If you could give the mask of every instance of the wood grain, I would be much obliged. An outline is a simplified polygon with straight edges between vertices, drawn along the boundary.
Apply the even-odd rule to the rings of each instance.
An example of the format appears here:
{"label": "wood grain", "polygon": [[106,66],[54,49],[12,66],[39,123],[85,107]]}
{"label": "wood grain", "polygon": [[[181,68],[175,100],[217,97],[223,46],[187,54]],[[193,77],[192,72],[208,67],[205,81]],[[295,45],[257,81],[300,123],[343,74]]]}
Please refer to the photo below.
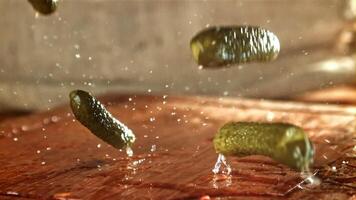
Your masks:
{"label": "wood grain", "polygon": [[[170,97],[162,96],[108,95],[100,99],[115,116],[128,125],[137,134],[137,141],[134,146],[134,157],[128,158],[125,154],[107,145],[97,138],[73,118],[68,106],[59,107],[50,111],[6,120],[0,122],[0,199],[197,199],[208,194],[211,198],[228,199],[350,199],[356,194],[355,123],[356,107],[350,106],[315,105],[295,103],[234,99],[220,99],[200,97]],[[211,171],[217,157],[212,145],[211,140],[219,127],[229,121],[280,121],[293,123],[303,127],[309,134],[316,148],[315,166],[313,170],[323,182],[311,189],[300,189],[295,186],[302,180],[298,173],[268,158],[260,156],[253,156],[241,158],[227,158],[233,169],[232,177],[214,176]]]}

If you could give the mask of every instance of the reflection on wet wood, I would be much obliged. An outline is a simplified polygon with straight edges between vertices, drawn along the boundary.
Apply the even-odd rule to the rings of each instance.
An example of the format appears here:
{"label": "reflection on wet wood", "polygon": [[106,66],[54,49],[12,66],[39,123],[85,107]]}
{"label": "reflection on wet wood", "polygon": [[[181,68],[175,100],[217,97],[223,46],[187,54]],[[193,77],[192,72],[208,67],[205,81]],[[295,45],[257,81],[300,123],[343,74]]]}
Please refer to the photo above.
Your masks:
{"label": "reflection on wet wood", "polygon": [[338,104],[356,104],[356,88],[355,86],[351,86],[343,85],[344,86],[339,86],[315,91],[311,91],[304,94],[300,96],[294,98],[300,101],[317,102],[329,103]]}
{"label": "reflection on wet wood", "polygon": [[[292,199],[331,199],[347,199],[356,194],[356,183],[355,135],[354,131],[356,107],[311,105],[303,104],[233,99],[222,99],[190,97],[142,96],[129,95],[123,96],[110,95],[102,98],[114,115],[133,129],[137,136],[137,141],[134,146],[134,157],[128,158],[125,154],[105,144],[94,136],[84,127],[74,120],[68,106],[61,107],[48,112],[7,120],[0,122],[0,199],[10,199],[22,197],[26,199],[154,199],[195,199],[204,196],[240,199],[276,199],[288,197]],[[233,169],[231,177],[213,176],[211,170],[217,158],[211,140],[216,131],[221,125],[230,120],[237,121],[272,121],[289,122],[303,127],[309,134],[316,147],[316,164],[313,170],[322,181],[321,185],[311,189],[299,189],[296,185],[302,181],[298,173],[263,156],[253,156],[242,158],[227,158]]]}

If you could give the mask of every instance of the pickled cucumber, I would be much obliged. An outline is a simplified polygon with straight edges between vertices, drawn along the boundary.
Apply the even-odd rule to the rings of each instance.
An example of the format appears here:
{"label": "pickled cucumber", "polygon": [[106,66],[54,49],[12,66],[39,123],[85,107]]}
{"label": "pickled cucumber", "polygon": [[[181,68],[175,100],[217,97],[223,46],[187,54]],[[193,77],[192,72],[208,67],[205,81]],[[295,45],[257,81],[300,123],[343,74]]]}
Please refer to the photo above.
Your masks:
{"label": "pickled cucumber", "polygon": [[303,171],[309,171],[309,167],[313,162],[314,151],[313,146],[306,133],[300,128],[291,124],[279,123],[267,123],[245,122],[231,122],[224,125],[215,136],[213,141],[216,152],[225,155],[231,155],[240,157],[252,155],[263,155],[271,158],[296,170]]}
{"label": "pickled cucumber", "polygon": [[36,11],[44,15],[47,15],[51,14],[55,12],[58,6],[58,0],[28,0]]}
{"label": "pickled cucumber", "polygon": [[280,44],[276,35],[268,30],[259,27],[247,26],[233,26],[229,27],[213,27],[203,30],[193,37],[190,44],[195,61],[200,65],[204,67],[218,67],[227,66],[235,64],[241,64],[251,62],[262,62],[271,61],[277,58],[280,50]]}
{"label": "pickled cucumber", "polygon": [[103,105],[86,91],[79,90],[75,90],[70,93],[70,105],[76,119],[86,127],[94,134],[102,140],[116,148],[121,149],[126,147],[130,147],[135,141],[135,136],[132,131],[128,128],[122,123],[116,119],[105,109]]}

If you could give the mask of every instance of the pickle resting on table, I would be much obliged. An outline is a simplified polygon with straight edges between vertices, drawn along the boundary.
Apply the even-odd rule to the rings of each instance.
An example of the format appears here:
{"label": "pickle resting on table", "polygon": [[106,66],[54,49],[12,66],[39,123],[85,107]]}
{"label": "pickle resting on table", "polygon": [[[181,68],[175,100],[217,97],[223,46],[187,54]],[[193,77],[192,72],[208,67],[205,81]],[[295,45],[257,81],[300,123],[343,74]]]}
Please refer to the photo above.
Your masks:
{"label": "pickle resting on table", "polygon": [[79,90],[75,90],[70,93],[70,105],[76,119],[82,124],[86,127],[94,134],[102,140],[116,148],[121,149],[129,147],[133,144],[135,140],[135,136],[131,130],[122,123],[116,119],[107,111],[103,105],[86,91]]}
{"label": "pickle resting on table", "polygon": [[200,65],[207,68],[220,67],[251,62],[264,62],[271,61],[277,58],[280,50],[280,44],[276,35],[268,30],[259,27],[247,26],[228,26],[224,27],[213,27],[205,29],[195,35],[191,41],[190,44],[195,61]]}
{"label": "pickle resting on table", "polygon": [[298,171],[309,171],[309,167],[313,162],[314,150],[313,146],[306,133],[300,128],[291,124],[281,123],[267,123],[245,122],[231,122],[224,125],[215,136],[213,141],[216,152],[225,155],[231,155],[239,157],[254,155],[262,155],[267,156]]}

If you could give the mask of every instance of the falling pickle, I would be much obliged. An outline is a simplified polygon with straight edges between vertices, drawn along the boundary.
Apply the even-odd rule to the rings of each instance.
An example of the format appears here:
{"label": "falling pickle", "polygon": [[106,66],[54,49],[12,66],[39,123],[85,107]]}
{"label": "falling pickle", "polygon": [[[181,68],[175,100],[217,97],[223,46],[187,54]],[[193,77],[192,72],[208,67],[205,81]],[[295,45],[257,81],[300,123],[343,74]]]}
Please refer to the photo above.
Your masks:
{"label": "falling pickle", "polygon": [[231,155],[240,157],[252,155],[262,155],[267,156],[294,169],[301,171],[309,171],[309,167],[313,162],[314,149],[312,144],[308,138],[307,134],[299,127],[290,124],[280,123],[267,123],[245,122],[231,122],[224,125],[215,136],[213,142],[216,151],[224,155]]}
{"label": "falling pickle", "polygon": [[86,91],[79,90],[75,90],[70,93],[70,105],[74,114],[75,118],[86,127],[94,134],[101,139],[114,147],[119,149],[128,148],[133,144],[135,140],[135,136],[132,131],[123,124],[116,119],[105,109],[103,105]]}
{"label": "falling pickle", "polygon": [[54,13],[56,11],[58,4],[58,0],[28,0],[36,11],[44,15],[48,15]]}
{"label": "falling pickle", "polygon": [[276,35],[268,30],[259,27],[247,26],[232,26],[230,27],[212,27],[203,30],[193,37],[190,44],[195,61],[200,65],[207,68],[216,67],[220,67],[251,62],[264,62],[276,59],[280,50],[280,44]]}

